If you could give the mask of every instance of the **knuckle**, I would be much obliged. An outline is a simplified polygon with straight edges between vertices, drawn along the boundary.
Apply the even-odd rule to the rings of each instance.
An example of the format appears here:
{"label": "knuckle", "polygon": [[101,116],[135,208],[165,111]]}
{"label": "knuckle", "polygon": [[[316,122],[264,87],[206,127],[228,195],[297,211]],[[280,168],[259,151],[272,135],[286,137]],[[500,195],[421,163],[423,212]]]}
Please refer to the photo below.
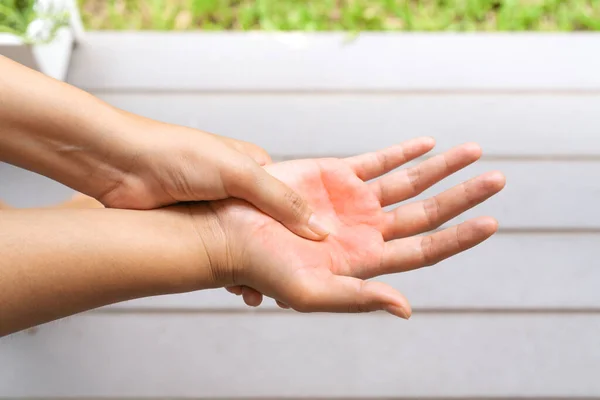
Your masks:
{"label": "knuckle", "polygon": [[359,286],[355,297],[355,301],[348,304],[348,313],[366,313],[371,311],[368,305],[364,295],[365,291],[366,283],[365,281],[361,281]]}
{"label": "knuckle", "polygon": [[376,192],[380,201],[382,204],[386,204],[391,201],[392,197],[390,194],[390,187],[389,185],[381,184],[381,182],[376,182],[376,187],[375,185]]}
{"label": "knuckle", "polygon": [[[463,189],[464,197],[468,206],[473,206],[477,204],[477,189],[474,185],[472,181],[463,184]],[[482,187],[485,190],[489,189],[486,186],[486,182],[483,182]]]}
{"label": "knuckle", "polygon": [[426,236],[422,238],[420,246],[424,264],[424,266],[430,266],[434,265],[438,262],[435,247],[436,246],[434,236]]}
{"label": "knuckle", "polygon": [[369,156],[369,161],[372,166],[372,169],[380,173],[387,170],[389,163],[389,157],[383,152],[370,152],[368,158]]}
{"label": "knuckle", "polygon": [[296,219],[301,219],[305,213],[306,207],[305,203],[302,197],[298,194],[291,190],[287,190],[284,195],[285,201],[289,208],[292,212],[293,217]]}
{"label": "knuckle", "polygon": [[370,311],[366,304],[365,304],[358,301],[357,302],[351,303],[348,306],[348,313],[366,313],[370,312]]}
{"label": "knuckle", "polygon": [[460,252],[466,250],[469,246],[467,245],[468,239],[464,237],[467,235],[463,233],[464,227],[463,225],[458,225],[455,230],[455,245],[457,252]]}
{"label": "knuckle", "polygon": [[448,154],[442,154],[441,157],[444,168],[446,172],[450,172],[454,170],[453,165],[452,166],[448,159]]}
{"label": "knuckle", "polygon": [[424,200],[423,205],[425,216],[427,220],[427,224],[429,229],[433,229],[437,228],[440,224],[440,206],[439,201],[436,196],[435,196],[428,199]]}
{"label": "knuckle", "polygon": [[417,165],[416,167],[412,167],[408,169],[407,170],[407,176],[410,184],[412,188],[414,196],[415,195],[419,193],[420,193],[421,170]]}
{"label": "knuckle", "polygon": [[388,156],[385,151],[375,152],[376,159],[381,167],[382,170],[387,171],[390,166],[390,161]]}

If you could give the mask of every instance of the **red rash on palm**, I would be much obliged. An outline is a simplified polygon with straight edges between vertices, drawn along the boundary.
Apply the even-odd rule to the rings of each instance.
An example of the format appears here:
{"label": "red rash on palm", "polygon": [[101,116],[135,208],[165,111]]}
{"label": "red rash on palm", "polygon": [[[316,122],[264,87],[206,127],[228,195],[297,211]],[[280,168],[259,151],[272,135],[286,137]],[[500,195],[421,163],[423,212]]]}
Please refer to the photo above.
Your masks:
{"label": "red rash on palm", "polygon": [[[497,231],[497,221],[488,217],[476,218],[422,237],[416,235],[432,230],[492,196],[504,187],[505,177],[499,172],[487,173],[462,183],[431,198],[406,204],[392,212],[384,212],[383,207],[408,200],[453,173],[475,162],[482,155],[478,145],[467,143],[412,167],[381,177],[386,173],[424,154],[433,147],[433,142],[425,138],[412,141],[376,152],[343,159],[298,160],[265,166],[268,172],[286,184],[306,200],[310,207],[329,228],[331,234],[321,242],[304,239],[244,201],[231,199],[211,204],[217,215],[225,236],[230,239],[223,271],[216,271],[225,278],[224,286],[235,286],[230,291],[242,295],[248,305],[257,306],[264,295],[274,298],[284,307],[289,306],[299,311],[359,312],[383,310],[406,319],[411,315],[409,302],[398,291],[385,283],[362,280],[377,276],[406,271],[434,264],[479,244]],[[418,175],[418,183],[411,179]],[[367,182],[378,177],[376,182]]]}
{"label": "red rash on palm", "polygon": [[[236,231],[244,230],[251,233],[246,237],[247,242],[244,247],[248,249],[265,249],[269,254],[252,254],[256,259],[269,260],[277,259],[293,269],[315,268],[338,275],[363,276],[362,269],[366,271],[380,263],[384,246],[384,241],[379,228],[383,222],[385,215],[376,197],[365,182],[361,181],[344,161],[334,159],[302,160],[270,165],[267,168],[272,175],[282,180],[306,199],[315,212],[327,221],[331,230],[329,237],[321,242],[307,240],[299,237],[280,224],[255,209],[250,220],[248,212],[242,212],[232,215],[231,208],[219,208],[227,211],[221,216]],[[279,265],[264,265],[270,268],[283,267]],[[253,245],[252,241],[260,241],[258,245]],[[252,207],[246,204],[240,204],[241,207]],[[226,200],[233,203],[237,200]]]}

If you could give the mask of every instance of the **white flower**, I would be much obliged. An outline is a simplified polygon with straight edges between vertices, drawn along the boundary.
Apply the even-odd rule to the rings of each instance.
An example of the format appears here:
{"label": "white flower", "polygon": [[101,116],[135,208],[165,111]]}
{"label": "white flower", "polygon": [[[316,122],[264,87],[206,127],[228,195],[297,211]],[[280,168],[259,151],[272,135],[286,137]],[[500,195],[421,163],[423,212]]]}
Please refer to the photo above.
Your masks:
{"label": "white flower", "polygon": [[37,0],[35,4],[34,9],[37,18],[30,22],[25,35],[28,41],[34,43],[44,43],[50,41],[57,28],[65,23],[64,18],[60,15],[67,15],[67,5],[65,1],[61,0]]}
{"label": "white flower", "polygon": [[52,20],[41,18],[39,18],[32,21],[28,26],[26,34],[29,39],[33,41],[45,41],[49,39],[52,30],[54,26],[54,22]]}

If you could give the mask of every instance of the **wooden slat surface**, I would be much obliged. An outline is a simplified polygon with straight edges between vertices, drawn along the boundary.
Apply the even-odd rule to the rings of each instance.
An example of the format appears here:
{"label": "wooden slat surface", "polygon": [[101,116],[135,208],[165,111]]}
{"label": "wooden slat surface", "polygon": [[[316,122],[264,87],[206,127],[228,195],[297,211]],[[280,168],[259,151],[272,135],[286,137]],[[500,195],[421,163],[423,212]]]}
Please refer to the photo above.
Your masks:
{"label": "wooden slat surface", "polygon": [[600,396],[600,360],[600,315],[505,314],[497,315],[451,315],[433,314],[418,316],[408,322],[385,315],[236,315],[160,315],[86,315],[42,327],[33,334],[25,333],[0,340],[0,395],[8,398],[47,397],[191,397],[195,398],[242,397],[409,397],[552,396]]}
{"label": "wooden slat surface", "polygon": [[[600,199],[600,163],[591,161],[579,162],[481,161],[461,171],[420,195],[415,199],[423,199],[486,171],[501,170],[507,177],[507,187],[494,198],[456,218],[455,223],[475,216],[490,215],[498,219],[502,229],[512,229],[595,230],[600,229],[600,213],[594,212],[594,207]],[[70,190],[47,179],[3,164],[0,168],[0,198],[9,203],[25,207],[45,205],[70,197]]]}
{"label": "wooden slat surface", "polygon": [[259,144],[275,156],[302,155],[335,155],[357,153],[380,148],[415,136],[428,135],[436,138],[439,150],[467,141],[476,141],[482,145],[487,155],[503,157],[532,157],[566,156],[600,157],[600,95],[484,94],[324,94],[264,94],[260,95],[183,93],[105,93],[99,92],[98,96],[113,105],[151,118],[189,126]]}
{"label": "wooden slat surface", "polygon": [[[242,300],[221,290],[143,299],[95,310],[0,340],[0,398],[162,398],[501,398],[600,398],[600,301],[597,244],[600,237],[600,214],[595,211],[600,197],[600,57],[600,36],[591,34],[535,35],[361,34],[355,42],[345,43],[343,34],[280,35],[276,34],[124,33],[88,33],[74,52],[69,80],[114,105],[147,116],[252,141],[264,146],[275,158],[343,156],[380,148],[421,134],[437,137],[438,152],[465,141],[477,141],[484,147],[484,160],[419,197],[423,198],[481,172],[498,169],[507,175],[507,187],[500,196],[467,214],[497,216],[501,230],[491,241],[432,268],[383,278],[405,293],[414,306],[414,318],[407,322],[380,313],[365,315],[306,315],[276,309],[271,302],[255,312],[242,304]],[[0,198],[19,206],[47,205],[70,197],[72,190],[42,177],[0,164]]]}
{"label": "wooden slat surface", "polygon": [[[499,234],[484,244],[430,268],[382,277],[376,279],[390,284],[407,296],[417,315],[422,310],[520,310],[600,310],[600,292],[597,287],[600,280],[600,270],[597,259],[597,251],[600,235],[538,234],[529,235]],[[107,309],[113,310],[207,310],[253,310],[245,305],[241,298],[219,289],[167,296],[154,297],[116,304]],[[258,310],[270,310],[278,308],[271,299],[266,299]],[[281,311],[287,313],[294,311]]]}
{"label": "wooden slat surface", "polygon": [[491,34],[476,35],[363,33],[353,42],[345,42],[343,34],[330,33],[301,35],[284,35],[264,33],[140,33],[88,33],[79,44],[72,63],[70,81],[81,87],[108,90],[256,90],[262,91],[277,90],[481,90],[600,90],[600,55],[597,50],[600,46],[600,36],[592,34],[570,34],[521,35]]}

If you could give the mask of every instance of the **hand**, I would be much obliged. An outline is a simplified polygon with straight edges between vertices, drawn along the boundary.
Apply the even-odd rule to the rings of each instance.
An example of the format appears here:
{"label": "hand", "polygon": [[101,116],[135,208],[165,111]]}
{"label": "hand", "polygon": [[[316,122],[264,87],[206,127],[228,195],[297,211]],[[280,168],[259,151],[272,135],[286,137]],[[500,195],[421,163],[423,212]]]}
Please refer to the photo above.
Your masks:
{"label": "hand", "polygon": [[297,234],[307,239],[322,240],[329,233],[302,197],[282,182],[267,172],[262,166],[271,162],[269,155],[260,147],[249,143],[219,136],[189,128],[156,122],[135,116],[127,116],[132,139],[131,156],[125,158],[130,164],[120,169],[127,172],[109,190],[95,197],[106,206],[114,208],[150,209],[179,202],[224,199],[230,197],[244,199]]}
{"label": "hand", "polygon": [[260,148],[189,128],[158,122],[117,109],[74,87],[51,79],[39,73],[0,56],[0,160],[39,173],[96,199],[111,208],[149,209],[179,202],[209,200],[237,197],[246,200],[299,235],[310,239],[321,240],[328,234],[303,198],[258,165],[269,157]]}
{"label": "hand", "polygon": [[432,150],[433,139],[421,138],[377,152],[344,159],[318,159],[291,161],[267,166],[267,170],[303,195],[317,212],[326,218],[331,234],[322,242],[307,241],[291,233],[278,223],[245,202],[233,199],[208,203],[217,215],[220,228],[227,244],[221,256],[213,254],[213,274],[222,286],[231,286],[230,290],[239,294],[243,291],[245,303],[254,306],[260,305],[263,293],[277,300],[279,305],[301,311],[360,312],[382,310],[407,319],[411,313],[410,305],[400,293],[386,284],[363,280],[381,275],[406,271],[431,265],[481,243],[497,231],[497,222],[491,217],[477,218],[426,236],[414,236],[434,229],[501,190],[506,180],[500,172],[487,173],[429,199],[403,205],[388,213],[381,208],[412,198],[442,179],[477,160],[482,152],[476,144],[466,144],[423,162],[417,166],[392,173],[372,182],[366,182]]}

